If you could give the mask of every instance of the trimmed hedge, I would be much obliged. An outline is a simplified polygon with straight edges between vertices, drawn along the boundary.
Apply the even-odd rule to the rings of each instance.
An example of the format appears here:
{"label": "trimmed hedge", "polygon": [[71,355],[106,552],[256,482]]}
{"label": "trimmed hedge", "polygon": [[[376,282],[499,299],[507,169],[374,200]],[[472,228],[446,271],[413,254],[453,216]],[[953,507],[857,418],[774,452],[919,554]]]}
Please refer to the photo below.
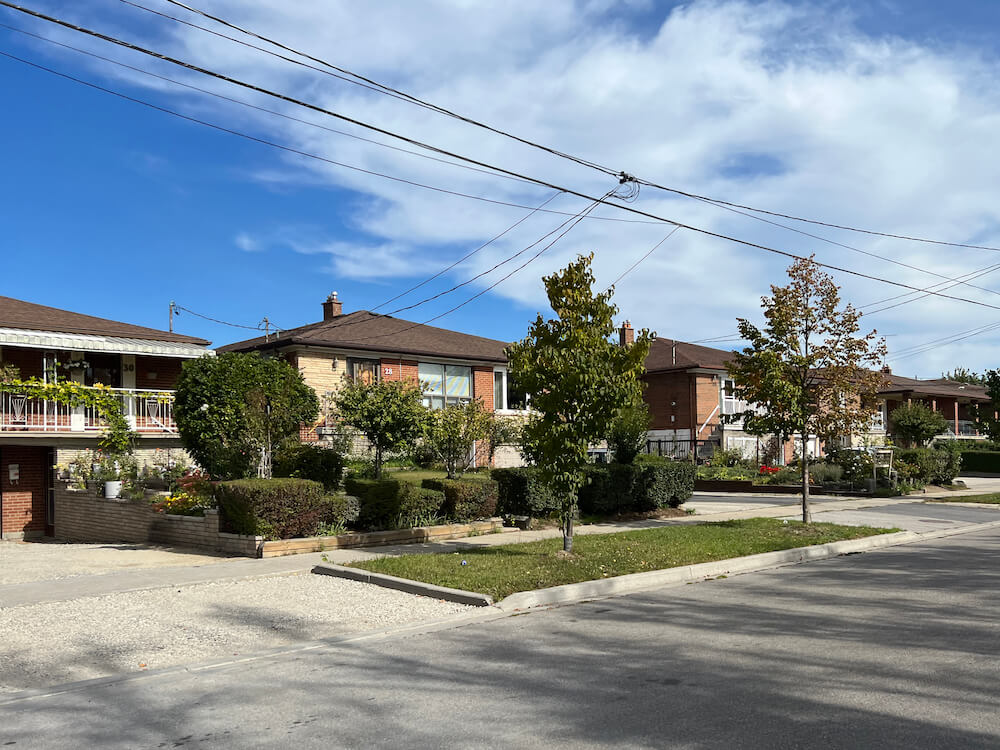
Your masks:
{"label": "trimmed hedge", "polygon": [[428,517],[439,514],[445,498],[443,492],[423,488],[409,482],[402,482],[390,479],[376,480],[349,478],[345,481],[345,487],[348,494],[358,497],[360,502],[359,527],[370,530],[381,530],[407,527]]}
{"label": "trimmed hedge", "polygon": [[495,513],[502,516],[514,516],[545,517],[559,511],[561,506],[560,502],[540,480],[537,468],[531,467],[492,469],[491,476],[498,486],[498,500]]}
{"label": "trimmed hedge", "polygon": [[974,451],[961,451],[961,457],[962,463],[961,468],[966,471],[989,473],[996,473],[1000,474],[1000,452],[980,450]]}
{"label": "trimmed hedge", "polygon": [[448,517],[457,521],[464,522],[491,518],[497,512],[498,498],[498,485],[496,481],[450,479],[424,479],[421,484],[423,488],[442,492],[444,496],[442,511]]}
{"label": "trimmed hedge", "polygon": [[668,507],[677,507],[690,497],[694,489],[695,467],[688,462],[665,462],[640,465],[628,465],[612,464],[588,467],[588,484],[581,488],[579,495],[579,508],[582,513],[601,515],[611,515],[630,512],[646,512]]}
{"label": "trimmed hedge", "polygon": [[345,466],[345,458],[341,453],[335,450],[314,445],[298,443],[284,446],[273,456],[273,472],[276,477],[288,477],[306,479],[320,482],[328,492],[339,489]]}
{"label": "trimmed hedge", "polygon": [[321,483],[305,479],[277,478],[224,481],[217,483],[215,493],[220,507],[220,526],[227,532],[250,535],[262,535],[269,539],[284,539],[313,535],[322,523],[349,522],[355,514],[351,501],[327,496]]}

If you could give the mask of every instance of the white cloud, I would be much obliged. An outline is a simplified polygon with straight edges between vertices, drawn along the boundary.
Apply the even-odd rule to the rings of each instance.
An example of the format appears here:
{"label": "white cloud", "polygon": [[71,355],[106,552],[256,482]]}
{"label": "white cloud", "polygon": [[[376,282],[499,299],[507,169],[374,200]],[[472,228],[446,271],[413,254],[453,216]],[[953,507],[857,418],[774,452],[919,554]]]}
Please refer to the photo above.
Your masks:
{"label": "white cloud", "polygon": [[[899,38],[867,36],[825,4],[813,7],[772,2],[696,2],[676,7],[654,29],[637,29],[616,5],[591,0],[478,4],[465,1],[276,4],[262,0],[221,0],[212,4],[213,12],[435,102],[524,136],[665,184],[754,206],[897,233],[1000,245],[1000,204],[991,155],[1000,119],[999,65],[973,50],[926,46]],[[359,243],[344,241],[344,226],[317,224],[307,241],[287,242],[288,227],[275,226],[271,233],[302,252],[329,253],[331,273],[350,279],[420,277],[476,246],[523,216],[525,211],[469,201],[295,157],[280,169],[262,168],[256,173],[281,185],[328,183],[355,190],[363,197],[348,229],[368,237]],[[183,27],[169,27],[171,45],[181,56],[471,156],[599,195],[612,183],[589,170],[438,115]],[[786,258],[682,230],[618,286],[618,303],[633,322],[679,338],[696,339],[734,331],[734,317],[752,315],[771,282],[780,281]],[[391,151],[295,123],[241,112],[242,122],[300,149],[375,171],[503,201],[537,205],[549,192]],[[646,188],[634,207],[719,232],[921,287],[941,280],[714,207]],[[664,226],[591,220],[495,291],[533,307],[545,304],[538,278],[578,252],[594,250],[598,280],[607,283],[667,233]],[[930,297],[872,317],[869,323],[892,334],[891,349],[902,348],[1000,318],[1000,312]],[[798,225],[812,233],[950,276],[989,264],[994,253],[904,242]],[[560,216],[538,214],[454,271],[456,279],[484,270],[560,223]],[[999,338],[986,336],[909,360],[928,376],[959,363],[976,368],[993,365],[987,346]],[[905,291],[837,273],[847,299],[862,304]],[[385,138],[312,112],[294,115],[388,142]],[[958,285],[947,293],[999,304],[1000,296]],[[554,207],[575,212],[587,202],[563,196]],[[240,233],[235,242],[244,250],[258,249],[260,241]],[[988,275],[973,283],[992,288],[1000,285]],[[604,208],[601,216],[628,216]]]}
{"label": "white cloud", "polygon": [[245,232],[240,232],[234,237],[234,242],[241,251],[252,253],[261,252],[265,249],[263,245],[259,240]]}

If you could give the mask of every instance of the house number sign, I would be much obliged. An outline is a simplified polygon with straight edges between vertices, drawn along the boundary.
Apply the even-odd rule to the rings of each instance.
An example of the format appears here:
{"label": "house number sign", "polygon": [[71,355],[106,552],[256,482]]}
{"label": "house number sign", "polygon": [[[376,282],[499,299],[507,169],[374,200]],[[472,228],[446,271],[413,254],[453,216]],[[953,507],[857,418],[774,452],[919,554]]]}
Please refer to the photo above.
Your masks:
{"label": "house number sign", "polygon": [[393,368],[391,367],[384,367],[383,370],[383,374],[386,376],[391,376],[393,373]]}

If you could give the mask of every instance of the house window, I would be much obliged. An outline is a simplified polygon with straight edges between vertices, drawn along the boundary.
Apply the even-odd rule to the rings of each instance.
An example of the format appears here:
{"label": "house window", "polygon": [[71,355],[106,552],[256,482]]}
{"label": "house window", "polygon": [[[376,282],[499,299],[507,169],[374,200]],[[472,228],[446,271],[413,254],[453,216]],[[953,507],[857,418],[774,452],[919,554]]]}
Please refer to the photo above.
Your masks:
{"label": "house window", "polygon": [[733,379],[725,379],[723,382],[723,414],[734,414],[743,410],[740,407],[740,403],[736,397],[735,384]]}
{"label": "house window", "polygon": [[379,360],[354,358],[348,358],[347,363],[347,372],[349,377],[354,380],[365,384],[370,385],[378,381],[378,376],[380,364]]}
{"label": "house window", "polygon": [[470,402],[472,395],[472,372],[471,367],[456,366],[431,363],[418,363],[418,376],[423,392],[423,402],[425,406],[434,409],[442,408],[446,405]]}
{"label": "house window", "polygon": [[494,410],[527,410],[528,399],[526,395],[514,382],[506,369],[494,369]]}

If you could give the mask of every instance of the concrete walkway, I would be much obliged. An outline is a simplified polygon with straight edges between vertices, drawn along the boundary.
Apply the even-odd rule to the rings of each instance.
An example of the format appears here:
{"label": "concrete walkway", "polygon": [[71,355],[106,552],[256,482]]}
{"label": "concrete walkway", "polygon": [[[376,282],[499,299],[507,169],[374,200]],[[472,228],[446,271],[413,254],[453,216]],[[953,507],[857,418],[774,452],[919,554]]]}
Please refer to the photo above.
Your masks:
{"label": "concrete walkway", "polygon": [[[385,556],[459,551],[463,549],[534,541],[562,536],[558,528],[525,531],[510,529],[498,534],[428,543],[339,550],[274,558],[228,560],[206,565],[178,566],[125,571],[0,586],[0,608],[105,595],[121,592],[173,587],[225,580],[235,580],[306,573],[325,558],[329,562],[343,564]],[[947,525],[970,525],[989,520],[1000,520],[1000,508],[977,509],[921,504],[925,496],[826,500],[812,508],[818,520],[849,524],[895,527],[922,532]],[[667,519],[580,525],[574,530],[580,535],[608,533],[665,526],[763,517],[796,519],[799,499],[794,496],[780,497],[788,503],[777,504],[773,495],[769,504],[744,509]]]}

